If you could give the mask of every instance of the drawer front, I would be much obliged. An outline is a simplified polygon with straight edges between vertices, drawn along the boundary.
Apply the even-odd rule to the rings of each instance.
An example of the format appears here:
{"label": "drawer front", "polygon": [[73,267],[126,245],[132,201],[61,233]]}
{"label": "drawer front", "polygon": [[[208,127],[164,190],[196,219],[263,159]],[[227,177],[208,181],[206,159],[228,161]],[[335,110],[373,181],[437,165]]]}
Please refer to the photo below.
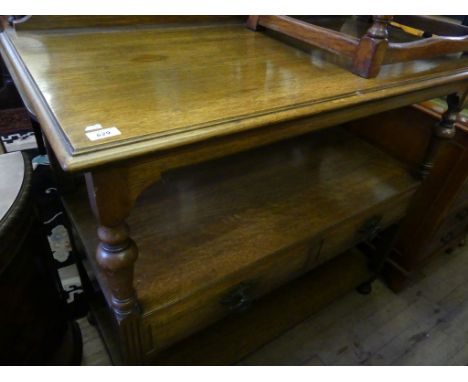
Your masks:
{"label": "drawer front", "polygon": [[405,214],[413,193],[409,193],[397,199],[380,205],[364,214],[359,215],[327,231],[324,236],[323,243],[316,266],[325,262],[360,242],[373,239],[378,232],[399,221]]}
{"label": "drawer front", "polygon": [[232,274],[229,278],[206,289],[197,291],[184,301],[179,301],[156,311],[145,313],[143,318],[145,326],[149,329],[150,339],[147,352],[159,351],[201,329],[229,314],[235,314],[248,308],[253,301],[282,285],[298,277],[307,269],[308,265],[316,261],[320,245],[318,241],[312,241],[299,244],[291,248],[273,254],[238,274]]}
{"label": "drawer front", "polygon": [[366,238],[366,235],[373,235],[378,229],[386,227],[402,218],[408,205],[412,192],[381,204],[327,231],[324,236],[313,238],[308,241],[282,251],[274,253],[240,272],[202,290],[196,291],[184,300],[175,302],[154,311],[145,313],[143,318],[145,325],[149,329],[151,338],[148,352],[159,351],[215,322],[228,314],[234,314],[248,308],[255,300],[282,285],[296,278],[346,250]]}

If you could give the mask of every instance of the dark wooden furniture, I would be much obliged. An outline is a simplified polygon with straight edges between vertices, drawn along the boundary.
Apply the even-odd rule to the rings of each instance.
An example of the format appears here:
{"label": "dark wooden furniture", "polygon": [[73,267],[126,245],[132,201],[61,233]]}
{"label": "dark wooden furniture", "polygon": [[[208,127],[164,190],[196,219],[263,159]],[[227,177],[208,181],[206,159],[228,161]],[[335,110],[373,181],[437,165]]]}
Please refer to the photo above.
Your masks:
{"label": "dark wooden furniture", "polygon": [[[454,138],[445,144],[439,151],[436,167],[419,190],[405,220],[401,226],[385,268],[385,277],[390,287],[395,291],[401,290],[412,273],[420,268],[436,255],[453,248],[463,241],[468,229],[468,122],[466,117],[460,115],[455,123],[456,131]],[[424,143],[430,140],[432,126],[442,120],[445,108],[440,102],[429,101],[409,108],[399,110],[381,117],[369,117],[358,124],[350,122],[350,129],[410,167],[412,171],[417,171],[421,159],[424,155],[425,147]],[[383,121],[378,133],[373,128],[378,121]],[[412,145],[411,142],[421,142],[421,145]],[[411,121],[410,126],[405,126],[405,121]]]}
{"label": "dark wooden furniture", "polygon": [[43,235],[30,196],[32,170],[29,161],[19,152],[0,155],[0,247],[0,304],[2,308],[2,314],[0,318],[0,365],[78,365],[81,361],[81,334],[77,324],[69,322],[64,297],[52,259],[49,255],[47,241]]}
{"label": "dark wooden furniture", "polygon": [[[318,131],[348,121],[450,93],[450,111],[419,163],[423,174],[427,173],[441,145],[452,136],[451,116],[465,101],[468,78],[468,59],[442,58],[393,67],[375,79],[364,80],[321,58],[271,37],[246,30],[244,21],[212,19],[201,27],[199,18],[174,27],[168,19],[128,18],[120,19],[48,18],[49,31],[41,29],[41,17],[34,17],[12,30],[8,26],[0,35],[0,51],[19,90],[40,123],[59,177],[67,173],[84,174],[88,197],[79,188],[63,197],[87,261],[82,263],[93,284],[98,286],[108,307],[99,317],[109,316],[113,326],[103,325],[109,347],[120,351],[114,362],[133,363],[211,363],[215,354],[226,363],[235,361],[287,326],[287,310],[293,292],[310,290],[313,297],[301,300],[290,322],[296,322],[337,294],[370,276],[359,256],[337,256],[404,217],[420,182],[397,160],[340,127]],[[278,297],[278,319],[255,336],[249,335],[248,320],[257,311],[272,317],[276,292]],[[284,293],[272,291],[310,271],[311,278]],[[237,334],[246,333],[249,340],[241,343],[228,334],[235,325]],[[222,333],[237,352],[228,352],[229,345],[218,339],[217,346],[213,333]],[[214,323],[213,330],[187,339]],[[258,323],[269,321],[259,313]],[[428,141],[412,143],[427,147]],[[172,351],[177,344],[186,350]],[[324,281],[320,288],[314,280]],[[143,23],[145,28],[131,27]]]}
{"label": "dark wooden furniture", "polygon": [[16,90],[13,81],[6,68],[0,56],[0,110],[20,107],[21,103],[21,99]]}
{"label": "dark wooden furniture", "polygon": [[[425,59],[453,53],[468,51],[468,27],[449,21],[429,16],[374,16],[370,17],[328,16],[293,17],[289,16],[249,16],[247,24],[250,29],[256,30],[260,27],[268,28],[351,60],[350,70],[354,73],[365,78],[371,78],[378,75],[381,65],[420,59]],[[420,31],[423,38],[415,39],[401,33],[392,20],[404,25],[412,27]]]}

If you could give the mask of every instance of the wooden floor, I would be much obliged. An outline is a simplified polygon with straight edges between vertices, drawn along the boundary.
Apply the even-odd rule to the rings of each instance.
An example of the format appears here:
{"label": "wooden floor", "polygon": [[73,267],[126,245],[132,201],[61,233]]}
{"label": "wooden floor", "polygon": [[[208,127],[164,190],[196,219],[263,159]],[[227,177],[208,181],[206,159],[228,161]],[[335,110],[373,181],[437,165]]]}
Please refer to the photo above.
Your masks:
{"label": "wooden floor", "polygon": [[[438,258],[421,271],[405,291],[397,295],[388,290],[381,282],[375,282],[372,294],[364,296],[352,291],[326,308],[285,333],[243,360],[239,365],[468,365],[468,245]],[[110,361],[98,334],[94,328],[89,325],[85,318],[79,322],[83,332],[84,348],[83,365],[109,365]]]}

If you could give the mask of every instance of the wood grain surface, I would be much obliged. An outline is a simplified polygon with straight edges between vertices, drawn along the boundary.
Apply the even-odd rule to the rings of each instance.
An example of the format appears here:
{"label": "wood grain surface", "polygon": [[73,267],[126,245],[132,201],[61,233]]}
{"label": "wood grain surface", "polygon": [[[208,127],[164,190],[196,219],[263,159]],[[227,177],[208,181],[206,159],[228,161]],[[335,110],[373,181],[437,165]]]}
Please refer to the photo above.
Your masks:
{"label": "wood grain surface", "polygon": [[[301,322],[242,359],[238,364],[243,366],[334,365],[396,365],[431,366],[468,365],[468,275],[466,271],[468,264],[468,247],[464,246],[449,254],[444,254],[419,271],[407,289],[398,294],[393,293],[380,281],[375,282],[371,295],[364,296],[351,291],[310,317],[303,317]],[[84,352],[83,365],[111,365],[110,360],[98,332],[83,318],[80,322],[84,339]],[[197,357],[202,358],[205,351],[211,353],[213,349],[207,346],[190,357],[190,352],[182,353],[187,365]],[[236,325],[236,344],[249,342],[249,337]],[[266,312],[275,319],[272,326],[282,318],[278,311]],[[221,357],[213,356],[211,364],[222,363]],[[320,294],[306,292],[313,300]],[[226,342],[226,352],[231,353],[232,347]],[[203,343],[215,344],[221,340],[219,335],[216,341]],[[248,318],[262,320],[258,314]],[[295,292],[293,296],[300,299],[302,295]],[[264,333],[267,328],[259,326]],[[234,352],[240,348],[235,345]],[[323,289],[319,283],[318,290]]]}
{"label": "wood grain surface", "polygon": [[[377,79],[368,80],[357,77],[325,59],[319,49],[306,52],[262,33],[253,33],[242,25],[217,25],[211,26],[155,28],[103,28],[19,31],[15,33],[5,32],[1,34],[0,43],[2,54],[17,83],[22,83],[45,132],[62,166],[68,169],[77,169],[137,156],[152,152],[263,126],[276,122],[341,110],[372,101],[385,102],[394,97],[403,98],[417,91],[432,89],[430,97],[454,91],[465,86],[468,78],[467,59],[456,60],[443,58],[385,66]],[[100,123],[104,128],[117,127],[122,134],[97,141],[90,141],[85,134],[85,127]],[[410,102],[427,99],[428,94],[421,94]],[[374,109],[369,108],[361,113],[372,114]]]}

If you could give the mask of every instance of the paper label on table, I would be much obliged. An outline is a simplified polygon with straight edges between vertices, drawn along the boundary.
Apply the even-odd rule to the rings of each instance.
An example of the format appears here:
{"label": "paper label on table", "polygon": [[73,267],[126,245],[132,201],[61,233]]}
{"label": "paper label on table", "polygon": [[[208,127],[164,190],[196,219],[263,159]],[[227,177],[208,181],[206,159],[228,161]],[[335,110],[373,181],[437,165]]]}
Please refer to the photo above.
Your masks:
{"label": "paper label on table", "polygon": [[107,138],[114,136],[121,135],[121,132],[115,127],[109,127],[111,128],[106,128],[104,129],[87,132],[86,133],[87,137],[92,141]]}
{"label": "paper label on table", "polygon": [[98,123],[98,124],[91,125],[86,127],[85,129],[86,133],[88,131],[92,131],[96,130],[103,129],[103,126],[102,125]]}

